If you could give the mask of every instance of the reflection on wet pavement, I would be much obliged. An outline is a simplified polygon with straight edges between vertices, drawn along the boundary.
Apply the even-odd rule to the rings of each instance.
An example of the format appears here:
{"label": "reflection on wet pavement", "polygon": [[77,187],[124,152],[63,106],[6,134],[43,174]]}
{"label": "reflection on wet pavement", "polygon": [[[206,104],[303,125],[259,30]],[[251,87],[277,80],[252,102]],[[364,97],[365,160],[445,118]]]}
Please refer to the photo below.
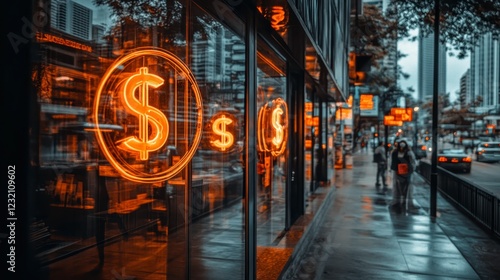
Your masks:
{"label": "reflection on wet pavement", "polygon": [[[392,197],[391,189],[385,194],[377,194],[374,182],[376,169],[369,155],[359,153],[354,156],[354,169],[336,170],[335,192],[333,204],[326,215],[321,230],[303,261],[300,269],[292,279],[458,279],[481,279],[447,235],[442,230],[438,224],[432,220],[423,207],[410,211],[393,212],[388,206]],[[392,186],[391,176],[388,176],[388,185]]]}

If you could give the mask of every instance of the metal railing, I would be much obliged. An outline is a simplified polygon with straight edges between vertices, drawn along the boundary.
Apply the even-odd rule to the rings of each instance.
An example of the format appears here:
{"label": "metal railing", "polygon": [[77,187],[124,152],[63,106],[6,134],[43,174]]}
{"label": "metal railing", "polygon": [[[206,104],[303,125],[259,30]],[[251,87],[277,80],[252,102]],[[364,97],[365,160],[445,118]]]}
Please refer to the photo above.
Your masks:
{"label": "metal railing", "polygon": [[[460,178],[454,174],[438,166],[438,189],[444,196],[487,230],[491,231],[495,236],[500,238],[500,198],[485,190],[478,185],[466,180]],[[431,167],[430,163],[424,161],[420,161],[418,173],[430,184],[431,171]]]}

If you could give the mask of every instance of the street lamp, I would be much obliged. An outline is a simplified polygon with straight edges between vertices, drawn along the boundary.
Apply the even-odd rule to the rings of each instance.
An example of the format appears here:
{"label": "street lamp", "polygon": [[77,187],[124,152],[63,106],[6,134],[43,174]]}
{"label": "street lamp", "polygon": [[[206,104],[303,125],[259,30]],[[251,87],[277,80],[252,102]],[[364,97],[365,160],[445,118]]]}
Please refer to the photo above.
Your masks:
{"label": "street lamp", "polygon": [[414,152],[416,153],[418,141],[418,112],[420,108],[417,106],[413,109],[415,115],[414,118],[414,146],[413,144]]}

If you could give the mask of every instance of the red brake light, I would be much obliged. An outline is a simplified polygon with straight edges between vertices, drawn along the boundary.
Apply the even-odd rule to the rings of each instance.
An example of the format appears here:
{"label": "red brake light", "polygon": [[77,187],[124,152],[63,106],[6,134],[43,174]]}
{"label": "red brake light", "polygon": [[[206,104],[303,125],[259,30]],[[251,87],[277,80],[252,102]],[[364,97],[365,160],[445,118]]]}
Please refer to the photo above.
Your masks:
{"label": "red brake light", "polygon": [[422,150],[427,150],[427,147],[426,146],[422,146],[421,149]]}
{"label": "red brake light", "polygon": [[446,162],[449,160],[445,157],[439,157],[438,160],[440,162]]}
{"label": "red brake light", "polygon": [[467,158],[463,158],[463,162],[472,162],[472,159],[469,157],[465,157]]}

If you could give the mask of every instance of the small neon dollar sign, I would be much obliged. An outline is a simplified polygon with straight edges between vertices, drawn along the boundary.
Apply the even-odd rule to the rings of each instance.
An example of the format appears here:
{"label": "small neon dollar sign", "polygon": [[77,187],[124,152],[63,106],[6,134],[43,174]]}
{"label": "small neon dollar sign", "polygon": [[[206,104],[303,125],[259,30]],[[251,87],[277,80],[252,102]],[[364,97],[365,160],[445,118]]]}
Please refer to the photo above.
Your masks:
{"label": "small neon dollar sign", "polygon": [[[132,114],[137,116],[139,120],[139,126],[138,124],[139,133],[138,137],[132,136],[120,140],[118,147],[127,150],[138,152],[141,160],[147,160],[149,157],[149,152],[155,151],[161,148],[165,143],[167,139],[169,131],[168,121],[165,115],[158,109],[149,105],[149,87],[157,88],[163,84],[164,80],[159,76],[149,73],[147,67],[141,67],[138,72],[127,79],[124,85],[121,99],[124,104],[127,111]],[[137,98],[135,93],[138,89],[139,94]],[[151,126],[151,133],[149,133],[149,126]]]}
{"label": "small neon dollar sign", "polygon": [[214,141],[212,141],[212,145],[213,145],[218,148],[222,151],[224,151],[233,145],[234,141],[234,138],[232,134],[226,130],[226,126],[232,123],[233,122],[230,118],[226,118],[226,116],[222,115],[214,121],[212,127],[213,132],[216,134],[221,136],[220,140],[218,139]]}
{"label": "small neon dollar sign", "polygon": [[272,124],[275,129],[276,133],[272,140],[273,143],[278,149],[279,147],[283,141],[284,137],[284,132],[283,127],[280,122],[281,114],[282,116],[284,112],[281,108],[276,108],[272,113]]}

